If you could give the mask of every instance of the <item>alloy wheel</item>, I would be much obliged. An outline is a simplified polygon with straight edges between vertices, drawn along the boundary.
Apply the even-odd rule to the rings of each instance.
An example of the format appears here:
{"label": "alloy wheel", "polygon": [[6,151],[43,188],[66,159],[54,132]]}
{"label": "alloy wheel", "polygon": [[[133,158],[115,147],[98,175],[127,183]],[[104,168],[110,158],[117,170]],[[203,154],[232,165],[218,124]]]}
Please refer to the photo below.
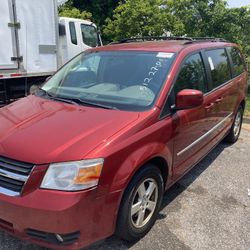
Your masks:
{"label": "alloy wheel", "polygon": [[237,137],[239,135],[241,126],[242,118],[242,114],[240,109],[237,113],[234,123],[234,129],[233,127],[234,136]]}
{"label": "alloy wheel", "polygon": [[154,213],[157,205],[158,195],[158,186],[155,180],[150,178],[145,180],[139,185],[139,186],[136,191],[132,200],[131,213],[131,219],[133,226],[137,228],[141,228],[147,224],[150,220]]}

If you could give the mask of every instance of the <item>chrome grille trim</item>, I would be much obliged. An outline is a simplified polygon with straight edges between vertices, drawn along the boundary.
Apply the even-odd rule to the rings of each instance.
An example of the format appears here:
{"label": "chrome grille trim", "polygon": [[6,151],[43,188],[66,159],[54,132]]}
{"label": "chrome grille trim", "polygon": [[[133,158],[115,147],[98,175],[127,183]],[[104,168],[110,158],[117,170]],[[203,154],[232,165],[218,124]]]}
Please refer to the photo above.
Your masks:
{"label": "chrome grille trim", "polygon": [[[24,176],[17,174],[4,170],[0,168],[0,176],[8,177],[8,178],[20,181],[26,182],[28,178],[28,176]],[[1,168],[1,164],[0,166]]]}
{"label": "chrome grille trim", "polygon": [[0,192],[1,194],[5,194],[5,195],[13,197],[20,196],[20,193],[18,192],[13,191],[2,187],[0,187]]}
{"label": "chrome grille trim", "polygon": [[0,156],[0,193],[9,196],[19,196],[22,192],[23,188],[27,181],[34,167],[34,165],[32,164],[19,161]]}

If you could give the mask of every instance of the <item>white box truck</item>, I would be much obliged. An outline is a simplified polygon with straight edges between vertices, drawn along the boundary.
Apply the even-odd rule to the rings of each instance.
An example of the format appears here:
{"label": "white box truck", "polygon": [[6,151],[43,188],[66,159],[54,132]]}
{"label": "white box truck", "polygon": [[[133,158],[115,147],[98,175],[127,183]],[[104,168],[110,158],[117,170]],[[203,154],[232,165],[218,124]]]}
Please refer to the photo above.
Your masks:
{"label": "white box truck", "polygon": [[89,21],[62,17],[58,18],[58,9],[56,0],[0,0],[0,105],[5,104],[12,100],[28,94],[31,85],[44,82],[47,77],[53,74],[56,70],[73,57],[81,52],[91,47],[102,45],[101,39],[98,32],[95,24]]}

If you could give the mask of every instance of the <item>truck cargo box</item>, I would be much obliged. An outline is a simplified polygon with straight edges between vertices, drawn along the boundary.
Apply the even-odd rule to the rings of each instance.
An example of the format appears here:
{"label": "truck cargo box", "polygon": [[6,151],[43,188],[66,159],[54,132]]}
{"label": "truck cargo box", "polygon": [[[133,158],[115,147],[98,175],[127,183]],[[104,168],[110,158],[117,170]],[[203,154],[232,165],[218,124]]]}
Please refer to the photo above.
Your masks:
{"label": "truck cargo box", "polygon": [[0,50],[0,70],[3,69],[16,69],[18,66],[17,62],[12,59],[17,56],[15,31],[13,27],[9,27],[14,23],[14,15],[12,5],[12,1],[8,0],[0,0],[0,6],[1,11],[0,20],[0,39],[1,43]]}
{"label": "truck cargo box", "polygon": [[47,75],[56,71],[58,62],[57,55],[58,24],[57,15],[57,2],[53,0],[0,0],[1,11],[0,20],[0,38],[1,42],[0,51],[0,73],[4,70],[10,70],[28,75]]}

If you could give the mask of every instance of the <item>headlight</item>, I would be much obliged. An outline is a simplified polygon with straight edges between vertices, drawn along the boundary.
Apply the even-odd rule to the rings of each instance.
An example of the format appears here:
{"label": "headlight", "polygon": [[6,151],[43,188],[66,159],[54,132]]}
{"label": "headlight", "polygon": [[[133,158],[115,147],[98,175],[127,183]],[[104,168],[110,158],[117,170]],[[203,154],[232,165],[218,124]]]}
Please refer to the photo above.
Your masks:
{"label": "headlight", "polygon": [[50,164],[50,165],[45,175],[40,188],[59,190],[68,191],[78,191],[97,186],[99,181],[104,161],[104,159],[99,159],[83,160],[81,161],[60,163]]}

